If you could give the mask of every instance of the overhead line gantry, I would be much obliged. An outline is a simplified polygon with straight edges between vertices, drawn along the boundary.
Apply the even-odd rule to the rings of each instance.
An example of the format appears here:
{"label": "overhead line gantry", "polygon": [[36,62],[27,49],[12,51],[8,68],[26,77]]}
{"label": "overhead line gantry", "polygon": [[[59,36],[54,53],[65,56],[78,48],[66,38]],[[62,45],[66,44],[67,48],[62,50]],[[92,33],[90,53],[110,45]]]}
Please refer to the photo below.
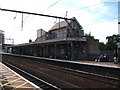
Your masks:
{"label": "overhead line gantry", "polygon": [[73,20],[68,18],[63,17],[55,16],[42,14],[30,12],[22,11],[14,10],[8,9],[4,9],[0,8],[1,11],[5,11],[18,13],[27,14],[35,15],[48,17],[56,18],[68,20]]}

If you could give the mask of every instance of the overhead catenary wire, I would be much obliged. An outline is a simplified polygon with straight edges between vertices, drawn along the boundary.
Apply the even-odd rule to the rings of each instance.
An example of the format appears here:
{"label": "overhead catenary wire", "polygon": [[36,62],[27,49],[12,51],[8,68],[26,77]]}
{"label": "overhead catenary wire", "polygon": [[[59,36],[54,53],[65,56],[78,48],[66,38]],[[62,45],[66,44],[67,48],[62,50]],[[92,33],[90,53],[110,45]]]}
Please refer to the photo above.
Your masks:
{"label": "overhead catenary wire", "polygon": [[[40,12],[42,13],[48,9],[55,5],[62,0],[59,0],[49,6],[47,7],[49,8],[47,8]],[[79,11],[81,9],[85,9],[99,5],[100,3],[93,5],[80,8]],[[25,21],[29,16],[29,15],[23,20]],[[66,11],[67,14],[69,11]],[[29,22],[31,20],[30,18]],[[72,10],[75,11],[77,10]],[[71,12],[71,11],[70,10],[70,12]],[[66,17],[66,16],[65,15],[65,17]],[[32,17],[32,19],[33,19],[33,18]]]}
{"label": "overhead catenary wire", "polygon": [[[104,4],[108,4],[108,3],[101,4],[101,3],[97,3],[93,5],[90,5],[90,6],[85,6],[85,7],[82,7],[74,10],[68,10],[67,13],[69,12],[69,13],[73,13],[74,11],[78,11],[78,10],[85,10],[93,7],[92,7],[99,6],[99,7],[96,8],[100,8],[100,7],[103,7]],[[85,14],[83,12],[81,14],[79,13],[80,15]],[[116,3],[110,3],[110,4],[116,4]],[[61,16],[63,13],[60,15]],[[65,17],[66,17],[66,14]],[[100,6],[99,5],[100,5]],[[75,13],[74,14],[75,14]],[[56,21],[55,21],[56,22]]]}
{"label": "overhead catenary wire", "polygon": [[[102,5],[102,8],[104,4],[108,4],[108,3],[104,3],[106,2],[102,3],[97,3],[93,5],[82,7],[79,8],[74,10],[68,11],[71,12],[80,10],[84,9],[83,10],[91,8],[97,6],[101,5],[100,8]],[[111,3],[109,2],[109,4],[115,4],[117,3]],[[97,8],[99,8],[98,6]]]}
{"label": "overhead catenary wire", "polygon": [[[58,0],[52,4],[42,11],[40,12],[42,13],[48,9],[52,7],[61,1],[62,0]],[[25,24],[26,22],[25,23],[23,22],[32,14],[27,15],[29,16],[25,16],[27,17],[23,20],[22,20],[21,24],[22,22],[21,27],[21,31],[23,28],[23,23]],[[15,20],[17,16],[17,15],[17,12],[14,18]],[[1,10],[1,6],[0,8]],[[59,17],[58,16],[58,18],[59,18]],[[32,17],[32,19],[33,19],[33,18]],[[30,18],[30,20],[31,20],[31,19]]]}
{"label": "overhead catenary wire", "polygon": [[[43,11],[41,11],[42,14],[45,11],[48,9],[54,6],[55,5],[60,2],[61,0],[59,0],[55,2],[46,8],[46,9],[43,10]],[[83,7],[78,9],[79,11],[80,9],[86,9],[91,7],[97,6],[97,5],[100,5],[100,3],[95,4],[90,6]],[[24,19],[24,22],[30,15],[29,15]],[[66,11],[66,15],[65,16],[67,18],[67,14],[69,11]],[[54,21],[55,24],[57,22],[57,19]],[[32,20],[34,17],[31,19],[29,21]],[[73,11],[76,11],[76,10],[73,10]],[[71,11],[70,11],[71,12]],[[27,22],[28,22],[28,21]],[[26,23],[26,22],[25,22]]]}
{"label": "overhead catenary wire", "polygon": [[86,9],[97,6],[101,4],[102,3],[98,3],[93,5],[83,7],[77,8],[79,9],[72,10],[69,12],[77,11],[82,9]]}
{"label": "overhead catenary wire", "polygon": [[[45,9],[40,12],[41,13],[45,12],[46,10],[52,7],[58,3],[58,2],[62,0],[59,0],[55,2],[49,6]],[[30,15],[30,14],[23,20],[25,21]]]}
{"label": "overhead catenary wire", "polygon": [[0,8],[0,10],[4,11],[13,12],[19,13],[28,14],[34,15],[47,17],[56,18],[69,20],[73,20],[72,19],[64,18],[66,17],[55,16],[43,14],[36,13],[30,12],[20,11],[16,10],[4,9]]}
{"label": "overhead catenary wire", "polygon": [[55,2],[42,11],[40,12],[42,13],[48,9],[52,7],[57,4],[57,3],[61,1],[62,0],[59,0]]}
{"label": "overhead catenary wire", "polygon": [[[101,4],[100,3],[92,5],[91,6],[82,7],[82,8],[80,8],[79,11],[80,9],[87,9]],[[61,0],[59,0],[52,4],[49,7],[40,12],[42,12],[46,11],[48,9],[58,3],[59,1],[61,1]],[[26,22],[24,22],[30,16],[30,14],[23,21],[24,22],[24,25]],[[34,17],[32,18],[29,21],[32,20]],[[56,20],[54,23],[57,21],[57,18]],[[28,22],[28,21],[27,22]]]}
{"label": "overhead catenary wire", "polygon": [[[96,6],[100,4],[96,4],[91,6],[84,7],[80,9],[90,8],[90,7]],[[55,3],[49,6],[49,8],[55,5],[55,4],[57,4],[58,2],[62,0],[58,0],[57,2],[54,3]],[[23,21],[24,23],[25,19],[27,19],[26,17]],[[92,24],[89,24],[89,25],[92,25]],[[31,14],[28,14],[31,15]],[[46,9],[48,9],[46,8]],[[56,18],[57,19],[57,18]],[[101,21],[100,22],[101,22]],[[103,22],[103,21],[102,21]],[[97,22],[96,22],[97,23]],[[94,24],[94,23],[93,23]]]}
{"label": "overhead catenary wire", "polygon": [[[90,6],[82,7],[81,8],[69,11],[66,11],[65,14],[66,19],[68,15],[68,12],[72,13],[71,12],[79,10],[84,9],[90,8],[101,4],[99,3],[95,4]],[[56,19],[54,23],[58,22],[57,21],[57,19]],[[63,13],[60,15],[61,16]]]}
{"label": "overhead catenary wire", "polygon": [[[25,14],[29,14],[41,16],[49,17],[62,19],[69,20],[73,20],[71,19],[70,19],[63,17],[54,16],[42,14],[34,13],[22,11],[13,10],[5,9],[0,8],[0,10],[5,11],[13,12]],[[103,21],[102,21],[90,24],[86,25],[87,26],[91,25],[102,22],[103,22],[107,21],[105,20]],[[22,20],[21,29],[23,26],[23,14],[22,16]],[[118,17],[114,18],[110,19],[112,20],[119,18]]]}
{"label": "overhead catenary wire", "polygon": [[[40,12],[42,13],[53,6],[60,2],[62,0],[57,0],[57,1],[53,3],[45,9],[42,11]],[[23,21],[24,22],[30,15],[30,14],[27,16],[26,17]],[[15,14],[14,18],[15,20],[17,16],[17,12],[16,15]],[[1,6],[0,8],[1,10]]]}
{"label": "overhead catenary wire", "polygon": [[[86,27],[100,23],[107,22],[120,18],[118,17],[114,17],[116,18],[112,18],[108,20],[101,21],[94,23],[83,26]],[[89,30],[90,32],[92,31],[90,30]]]}
{"label": "overhead catenary wire", "polygon": [[[69,19],[64,17],[55,16],[42,14],[29,12],[22,11],[12,10],[8,9],[4,9],[0,8],[0,10],[5,11],[12,12],[25,14],[29,14],[34,15],[47,17],[56,18],[67,20],[71,20],[73,19]],[[22,31],[23,27],[23,14],[22,16],[21,29]]]}
{"label": "overhead catenary wire", "polygon": [[102,21],[97,22],[85,25],[84,27],[90,26],[95,24],[100,23],[106,22],[117,19],[119,18],[117,17],[113,18],[108,20],[109,19],[105,19]]}

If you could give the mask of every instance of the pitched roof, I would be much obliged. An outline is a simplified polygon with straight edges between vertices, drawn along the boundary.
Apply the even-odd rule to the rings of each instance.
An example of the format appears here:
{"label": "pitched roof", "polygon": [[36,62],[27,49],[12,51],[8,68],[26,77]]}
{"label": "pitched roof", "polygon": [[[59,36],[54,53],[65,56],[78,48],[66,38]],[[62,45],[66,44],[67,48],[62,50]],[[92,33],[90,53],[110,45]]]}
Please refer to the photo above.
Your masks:
{"label": "pitched roof", "polygon": [[[68,26],[68,23],[65,21],[61,21],[59,24],[59,22],[54,25],[50,30],[50,31],[57,30],[60,28],[61,28]],[[67,20],[69,23],[73,21],[71,20]],[[72,18],[70,19],[72,19],[76,18],[74,17]],[[60,24],[60,27],[59,26]]]}

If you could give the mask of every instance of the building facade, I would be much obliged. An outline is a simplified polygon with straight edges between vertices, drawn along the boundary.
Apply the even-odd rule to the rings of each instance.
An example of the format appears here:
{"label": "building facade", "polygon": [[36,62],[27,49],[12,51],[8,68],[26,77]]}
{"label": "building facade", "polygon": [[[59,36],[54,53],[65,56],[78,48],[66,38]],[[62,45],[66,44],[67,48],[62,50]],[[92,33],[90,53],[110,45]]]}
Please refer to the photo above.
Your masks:
{"label": "building facade", "polygon": [[0,52],[3,52],[4,45],[3,47],[4,43],[4,31],[2,30],[0,30]]}
{"label": "building facade", "polygon": [[0,30],[0,44],[4,44],[4,31],[2,30]]}
{"label": "building facade", "polygon": [[84,35],[84,31],[82,27],[79,23],[75,17],[71,18],[71,20],[67,20],[56,23],[48,32],[44,32],[46,31],[42,29],[37,30],[37,38],[34,42],[23,44],[15,45],[11,47],[8,47],[8,51],[11,50],[11,53],[16,54],[29,55],[41,57],[52,58],[62,59],[75,60],[83,60],[90,59],[90,57],[92,61],[93,57],[92,59],[91,57],[99,54],[99,40],[97,40],[86,35]]}

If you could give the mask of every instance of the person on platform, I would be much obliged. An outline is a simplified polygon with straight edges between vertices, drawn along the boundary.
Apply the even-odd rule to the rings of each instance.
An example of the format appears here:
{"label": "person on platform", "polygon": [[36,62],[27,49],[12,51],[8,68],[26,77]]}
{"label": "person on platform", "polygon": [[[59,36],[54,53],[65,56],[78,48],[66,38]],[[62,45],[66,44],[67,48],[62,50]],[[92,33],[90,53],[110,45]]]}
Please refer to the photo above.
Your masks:
{"label": "person on platform", "polygon": [[117,51],[114,52],[114,56],[113,61],[114,59],[114,64],[118,64],[118,56]]}

